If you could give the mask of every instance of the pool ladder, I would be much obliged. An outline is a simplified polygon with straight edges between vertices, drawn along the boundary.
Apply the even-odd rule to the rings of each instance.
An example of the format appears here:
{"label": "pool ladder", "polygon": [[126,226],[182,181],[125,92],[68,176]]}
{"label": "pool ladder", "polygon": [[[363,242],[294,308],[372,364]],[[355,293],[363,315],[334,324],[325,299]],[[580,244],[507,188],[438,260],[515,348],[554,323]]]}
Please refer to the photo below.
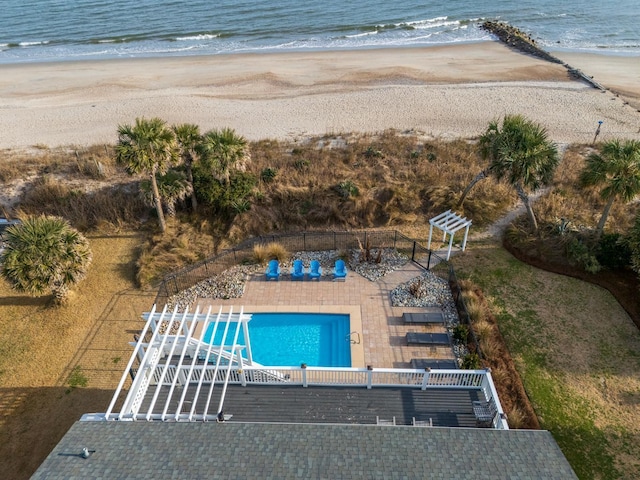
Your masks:
{"label": "pool ladder", "polygon": [[[360,333],[356,331],[352,331],[346,335],[345,340],[346,341],[350,342],[352,344],[360,344]],[[356,339],[353,338],[354,334],[356,337]]]}

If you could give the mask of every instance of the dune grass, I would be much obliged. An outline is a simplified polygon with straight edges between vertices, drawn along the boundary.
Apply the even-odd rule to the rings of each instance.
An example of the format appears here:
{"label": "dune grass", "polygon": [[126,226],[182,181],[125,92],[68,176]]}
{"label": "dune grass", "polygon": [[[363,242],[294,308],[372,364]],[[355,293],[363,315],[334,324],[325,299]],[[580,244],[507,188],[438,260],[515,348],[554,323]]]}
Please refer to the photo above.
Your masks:
{"label": "dune grass", "polygon": [[608,292],[594,285],[533,268],[516,260],[502,248],[490,243],[476,244],[464,254],[454,257],[453,262],[459,277],[469,278],[482,287],[522,378],[529,397],[536,411],[542,428],[550,430],[579,477],[585,479],[640,478],[640,334],[630,318]]}

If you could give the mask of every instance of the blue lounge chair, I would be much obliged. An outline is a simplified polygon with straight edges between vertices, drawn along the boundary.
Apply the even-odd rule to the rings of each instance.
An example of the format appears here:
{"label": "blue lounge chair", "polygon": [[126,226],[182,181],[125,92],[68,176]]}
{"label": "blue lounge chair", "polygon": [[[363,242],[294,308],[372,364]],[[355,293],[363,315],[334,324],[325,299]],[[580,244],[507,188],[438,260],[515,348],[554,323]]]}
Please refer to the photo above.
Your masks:
{"label": "blue lounge chair", "polygon": [[268,265],[268,267],[266,271],[266,279],[269,280],[276,279],[274,280],[279,280],[279,276],[281,272],[280,265],[279,267],[279,262],[276,260],[271,260]]}
{"label": "blue lounge chair", "polygon": [[302,260],[294,260],[291,270],[291,279],[294,280],[303,280],[304,276],[304,268]]}
{"label": "blue lounge chair", "polygon": [[319,280],[322,274],[322,269],[320,265],[320,262],[316,260],[311,260],[308,275],[311,280],[315,279]]}
{"label": "blue lounge chair", "polygon": [[339,280],[346,280],[347,272],[344,260],[338,259],[335,263],[333,274],[333,279],[334,281]]}

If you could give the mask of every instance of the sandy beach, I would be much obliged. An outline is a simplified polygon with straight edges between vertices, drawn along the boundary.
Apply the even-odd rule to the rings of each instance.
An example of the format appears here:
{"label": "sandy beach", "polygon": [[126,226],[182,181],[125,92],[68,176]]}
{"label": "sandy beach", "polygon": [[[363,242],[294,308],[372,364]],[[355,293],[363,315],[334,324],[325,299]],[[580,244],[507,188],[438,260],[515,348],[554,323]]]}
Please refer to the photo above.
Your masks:
{"label": "sandy beach", "polygon": [[251,140],[266,138],[291,139],[312,135],[335,134],[343,132],[375,132],[390,128],[423,132],[427,137],[442,138],[473,137],[479,135],[490,121],[509,113],[521,113],[545,125],[555,142],[591,142],[598,120],[604,121],[600,138],[640,138],[640,60],[636,57],[611,57],[596,55],[557,55],[610,89],[604,92],[569,77],[567,68],[512,51],[497,41],[441,47],[272,54],[255,54],[0,65],[0,148],[23,149],[36,145],[57,146],[115,143],[117,125],[132,122],[139,116],[159,116],[170,123],[195,122],[204,130],[229,126]]}

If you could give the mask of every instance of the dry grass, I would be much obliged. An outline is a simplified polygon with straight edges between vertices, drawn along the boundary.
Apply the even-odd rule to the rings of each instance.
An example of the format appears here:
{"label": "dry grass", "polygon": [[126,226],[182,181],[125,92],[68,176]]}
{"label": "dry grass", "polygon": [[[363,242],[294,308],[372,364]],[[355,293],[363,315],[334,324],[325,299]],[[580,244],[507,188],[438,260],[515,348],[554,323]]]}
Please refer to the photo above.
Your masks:
{"label": "dry grass", "polygon": [[268,259],[275,259],[281,262],[285,261],[289,259],[290,255],[286,248],[282,244],[275,242],[273,242],[266,245],[266,250]]}
{"label": "dry grass", "polygon": [[[300,230],[326,227],[357,228],[402,226],[407,227],[428,225],[429,218],[445,209],[454,208],[460,194],[472,177],[485,166],[476,154],[474,145],[462,141],[446,142],[426,142],[418,137],[389,131],[379,135],[312,138],[302,143],[290,143],[270,140],[252,143],[252,160],[249,171],[258,177],[265,168],[277,169],[278,174],[274,182],[261,182],[258,199],[253,203],[251,210],[236,218],[233,227],[234,235],[238,238],[284,230]],[[509,189],[489,179],[477,187],[465,206],[465,214],[472,216],[475,225],[482,225],[494,220],[512,204],[515,198]],[[343,182],[348,182],[357,188],[358,195],[342,196],[338,187]]]}
{"label": "dry grass", "polygon": [[269,256],[266,245],[262,244],[258,244],[253,247],[252,256],[252,262],[258,264],[262,264],[260,265],[266,264],[269,259]]}
{"label": "dry grass", "polygon": [[196,226],[178,221],[168,221],[166,234],[158,233],[151,235],[141,250],[137,263],[138,268],[137,279],[140,286],[150,286],[160,281],[162,277],[184,265],[194,263],[213,254],[214,250],[214,238],[207,230],[208,226],[205,222]]}
{"label": "dry grass", "polygon": [[[580,187],[579,178],[581,173],[585,166],[585,158],[594,151],[590,146],[576,145],[568,148],[554,176],[553,189],[536,202],[535,210],[541,224],[559,225],[560,219],[568,220],[571,228],[579,229],[586,228],[595,229],[606,203],[600,196],[600,190],[596,188],[584,189]],[[607,230],[614,232],[626,232],[631,226],[636,213],[640,207],[637,203],[625,204],[620,200],[613,204],[607,224]]]}
{"label": "dry grass", "polygon": [[[86,279],[77,286],[69,306],[49,308],[50,297],[31,298],[13,291],[0,279],[0,316],[4,325],[0,332],[0,401],[3,407],[0,416],[0,468],[4,478],[18,479],[29,478],[70,426],[85,412],[104,411],[122,373],[123,366],[131,352],[127,344],[132,338],[131,331],[141,329],[140,313],[150,308],[156,292],[142,292],[134,288],[135,251],[142,238],[136,234],[125,234],[115,237],[89,237],[94,259]],[[74,388],[69,384],[72,371],[76,381],[84,379],[88,386]]]}

